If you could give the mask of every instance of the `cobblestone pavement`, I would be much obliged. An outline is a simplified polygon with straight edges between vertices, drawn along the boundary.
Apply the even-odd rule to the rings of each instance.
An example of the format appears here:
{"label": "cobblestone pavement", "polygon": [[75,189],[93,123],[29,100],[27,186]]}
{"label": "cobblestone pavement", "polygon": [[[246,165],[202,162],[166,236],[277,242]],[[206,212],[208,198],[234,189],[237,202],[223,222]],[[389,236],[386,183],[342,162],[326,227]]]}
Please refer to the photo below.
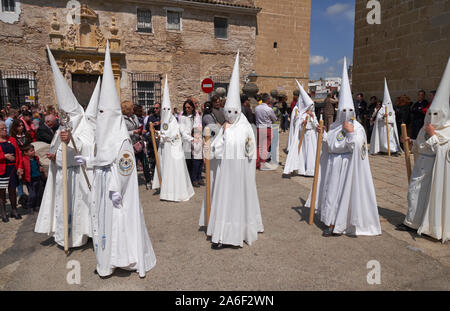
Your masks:
{"label": "cobblestone pavement", "polygon": [[[302,207],[311,188],[312,178],[299,177],[282,178],[282,165],[275,171],[257,172],[257,183],[265,231],[254,244],[237,249],[229,248],[218,251],[210,249],[210,243],[197,225],[204,188],[195,188],[196,194],[189,202],[181,203],[160,202],[157,195],[141,186],[140,195],[147,225],[157,258],[157,265],[141,280],[136,273],[117,270],[112,277],[101,279],[93,273],[95,266],[95,258],[91,243],[82,248],[73,250],[67,258],[63,250],[54,244],[50,237],[33,232],[37,215],[24,215],[23,219],[0,224],[0,290],[450,290],[450,253],[449,244],[442,244],[430,238],[409,232],[395,231],[395,224],[402,222],[407,208],[407,185],[404,157],[371,156],[370,160],[377,196],[380,218],[383,231],[381,236],[352,238],[346,236],[327,238],[321,236],[323,225],[316,219],[313,225],[307,225],[309,209]],[[81,263],[81,284],[69,285],[66,280],[69,270],[67,265],[72,259]],[[378,260],[381,268],[381,284],[369,285],[366,278],[370,270],[367,265],[370,260]],[[286,156],[281,150],[286,146],[287,136],[281,133],[280,160],[283,164]]]}

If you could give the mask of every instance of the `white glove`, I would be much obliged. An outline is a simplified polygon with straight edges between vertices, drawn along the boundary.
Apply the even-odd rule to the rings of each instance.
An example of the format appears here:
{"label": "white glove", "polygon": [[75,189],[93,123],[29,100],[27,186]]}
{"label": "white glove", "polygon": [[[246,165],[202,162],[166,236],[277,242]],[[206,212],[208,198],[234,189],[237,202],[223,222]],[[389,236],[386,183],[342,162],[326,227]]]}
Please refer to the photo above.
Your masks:
{"label": "white glove", "polygon": [[113,203],[114,207],[119,208],[121,207],[122,203],[122,197],[120,193],[118,192],[113,192],[111,196],[111,199]]}
{"label": "white glove", "polygon": [[74,158],[78,165],[82,166],[85,165],[88,159],[89,158],[80,155],[76,155]]}

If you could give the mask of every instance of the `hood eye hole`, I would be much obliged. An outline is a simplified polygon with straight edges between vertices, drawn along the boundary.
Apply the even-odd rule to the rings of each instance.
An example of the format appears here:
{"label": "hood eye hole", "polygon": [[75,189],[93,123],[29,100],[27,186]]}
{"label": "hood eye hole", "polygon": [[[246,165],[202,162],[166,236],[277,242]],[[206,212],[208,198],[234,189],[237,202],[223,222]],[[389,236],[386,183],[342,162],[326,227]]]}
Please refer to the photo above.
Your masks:
{"label": "hood eye hole", "polygon": [[100,109],[100,113],[103,113],[105,111],[101,110]]}
{"label": "hood eye hole", "polygon": [[351,112],[353,112],[353,109],[348,110]]}
{"label": "hood eye hole", "polygon": [[235,111],[235,115],[236,114],[239,112]]}
{"label": "hood eye hole", "polygon": [[438,114],[439,113],[435,113],[433,114],[437,116]]}
{"label": "hood eye hole", "polygon": [[346,112],[346,109],[343,109],[343,112]]}
{"label": "hood eye hole", "polygon": [[228,113],[231,113],[231,111],[228,111]]}

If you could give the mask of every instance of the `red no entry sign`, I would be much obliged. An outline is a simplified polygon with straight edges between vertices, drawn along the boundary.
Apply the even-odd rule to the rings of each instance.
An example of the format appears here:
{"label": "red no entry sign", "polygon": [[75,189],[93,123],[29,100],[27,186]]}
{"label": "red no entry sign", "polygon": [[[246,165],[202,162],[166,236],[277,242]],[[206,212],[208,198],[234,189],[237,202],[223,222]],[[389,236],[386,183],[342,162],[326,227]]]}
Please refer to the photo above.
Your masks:
{"label": "red no entry sign", "polygon": [[201,83],[201,87],[203,91],[204,92],[208,94],[211,93],[214,89],[214,83],[212,79],[208,78],[205,78]]}

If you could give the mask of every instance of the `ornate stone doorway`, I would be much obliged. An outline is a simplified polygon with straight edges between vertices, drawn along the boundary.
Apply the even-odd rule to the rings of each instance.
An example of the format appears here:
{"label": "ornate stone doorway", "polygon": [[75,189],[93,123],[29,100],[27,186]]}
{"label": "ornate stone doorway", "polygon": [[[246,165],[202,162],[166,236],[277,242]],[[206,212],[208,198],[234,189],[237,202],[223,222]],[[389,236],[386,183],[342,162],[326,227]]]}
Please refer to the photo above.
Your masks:
{"label": "ornate stone doorway", "polygon": [[85,110],[89,102],[92,94],[95,88],[99,75],[76,74],[72,74],[72,88],[73,92],[79,103]]}
{"label": "ornate stone doorway", "polygon": [[[91,96],[99,75],[103,74],[105,51],[107,39],[109,40],[110,46],[112,67],[117,90],[120,97],[120,87],[121,63],[125,63],[125,54],[120,52],[120,40],[118,35],[119,31],[116,26],[115,17],[111,17],[111,26],[104,29],[100,25],[97,13],[91,9],[86,4],[82,4],[80,9],[77,13],[80,23],[71,25],[66,30],[64,34],[61,31],[56,12],[53,15],[53,20],[51,24],[50,43],[50,48],[55,58],[69,85],[71,85],[75,94],[81,105],[87,105]],[[107,38],[103,34],[104,32],[112,34]]]}

